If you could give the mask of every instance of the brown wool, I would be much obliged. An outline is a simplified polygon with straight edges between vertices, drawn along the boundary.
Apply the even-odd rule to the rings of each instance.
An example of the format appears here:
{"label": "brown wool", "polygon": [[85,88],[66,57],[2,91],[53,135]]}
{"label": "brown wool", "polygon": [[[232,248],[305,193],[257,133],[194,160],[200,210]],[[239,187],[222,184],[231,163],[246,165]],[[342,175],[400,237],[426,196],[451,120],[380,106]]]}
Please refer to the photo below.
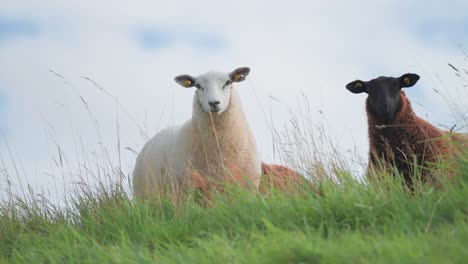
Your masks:
{"label": "brown wool", "polygon": [[431,170],[431,163],[438,162],[452,157],[457,151],[452,141],[450,136],[447,136],[447,132],[441,130],[432,125],[415,114],[407,97],[404,92],[400,92],[401,108],[392,122],[384,124],[378,122],[378,118],[370,109],[369,100],[366,101],[366,110],[368,119],[369,149],[369,169],[375,170],[382,166],[390,166],[395,165],[399,172],[403,173],[406,182],[410,185],[412,181],[411,176],[414,175],[414,164],[416,163],[419,168],[423,168],[421,172],[421,176],[424,181],[428,181]]}

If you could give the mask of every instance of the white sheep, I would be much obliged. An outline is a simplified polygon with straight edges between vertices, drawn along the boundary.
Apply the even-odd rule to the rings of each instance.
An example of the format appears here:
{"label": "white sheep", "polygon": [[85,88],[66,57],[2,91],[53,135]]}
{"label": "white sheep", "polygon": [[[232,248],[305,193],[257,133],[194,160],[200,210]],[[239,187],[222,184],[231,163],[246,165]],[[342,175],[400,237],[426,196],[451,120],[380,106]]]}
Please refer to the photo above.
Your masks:
{"label": "white sheep", "polygon": [[237,69],[230,73],[209,72],[195,78],[188,75],[179,75],[174,80],[184,88],[197,87],[193,100],[193,108],[192,119],[181,126],[167,128],[154,136],[143,148],[137,159],[133,174],[133,182],[134,194],[138,197],[142,198],[155,193],[181,186],[187,182],[190,173],[194,172],[214,180],[221,180],[226,178],[232,169],[248,179],[253,187],[258,188],[261,174],[261,163],[254,138],[242,108],[241,101],[232,83],[244,81],[250,70],[247,66]]}

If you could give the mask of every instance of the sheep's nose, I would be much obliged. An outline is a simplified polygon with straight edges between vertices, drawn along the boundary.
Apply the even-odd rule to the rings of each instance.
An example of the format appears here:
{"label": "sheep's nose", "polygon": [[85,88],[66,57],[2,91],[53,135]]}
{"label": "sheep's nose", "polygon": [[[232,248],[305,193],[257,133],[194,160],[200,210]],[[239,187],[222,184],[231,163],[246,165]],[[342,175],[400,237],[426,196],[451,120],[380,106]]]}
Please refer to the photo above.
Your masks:
{"label": "sheep's nose", "polygon": [[386,104],[385,106],[384,104],[384,111],[387,113],[389,113],[393,111],[392,106]]}
{"label": "sheep's nose", "polygon": [[210,101],[209,104],[211,107],[215,107],[219,105],[221,103],[218,101]]}

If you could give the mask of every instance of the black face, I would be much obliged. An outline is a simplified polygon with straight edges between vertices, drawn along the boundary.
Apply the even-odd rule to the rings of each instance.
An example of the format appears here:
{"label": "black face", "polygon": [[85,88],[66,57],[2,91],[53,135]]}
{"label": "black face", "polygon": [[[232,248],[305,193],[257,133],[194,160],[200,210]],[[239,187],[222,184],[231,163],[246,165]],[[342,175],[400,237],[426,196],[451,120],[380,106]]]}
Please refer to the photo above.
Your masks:
{"label": "black face", "polygon": [[393,120],[400,109],[401,105],[400,96],[400,90],[405,87],[411,87],[421,78],[416,74],[408,73],[398,78],[390,77],[380,77],[366,82],[357,80],[346,85],[346,88],[353,93],[360,93],[364,92],[368,94],[368,102],[372,111],[384,122],[388,122]]}

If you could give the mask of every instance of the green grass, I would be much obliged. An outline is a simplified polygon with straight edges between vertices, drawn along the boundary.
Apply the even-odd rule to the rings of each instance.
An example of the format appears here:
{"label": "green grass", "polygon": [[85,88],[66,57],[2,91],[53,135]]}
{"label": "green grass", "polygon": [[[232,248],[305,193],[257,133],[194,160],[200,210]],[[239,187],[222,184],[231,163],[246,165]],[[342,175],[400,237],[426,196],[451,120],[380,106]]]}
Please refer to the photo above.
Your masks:
{"label": "green grass", "polygon": [[446,186],[439,190],[426,185],[412,195],[406,192],[399,181],[389,181],[376,185],[363,185],[346,174],[340,175],[340,183],[324,182],[320,185],[321,195],[302,190],[296,193],[284,193],[273,190],[267,197],[233,187],[226,193],[215,195],[209,206],[202,206],[198,197],[191,195],[175,202],[168,197],[158,202],[139,202],[131,199],[117,187],[94,193],[82,193],[81,198],[75,198],[67,208],[57,209],[45,202],[16,199],[0,205],[0,263],[221,263],[464,263],[468,257],[468,159],[461,159],[458,164],[459,172],[456,184]]}

